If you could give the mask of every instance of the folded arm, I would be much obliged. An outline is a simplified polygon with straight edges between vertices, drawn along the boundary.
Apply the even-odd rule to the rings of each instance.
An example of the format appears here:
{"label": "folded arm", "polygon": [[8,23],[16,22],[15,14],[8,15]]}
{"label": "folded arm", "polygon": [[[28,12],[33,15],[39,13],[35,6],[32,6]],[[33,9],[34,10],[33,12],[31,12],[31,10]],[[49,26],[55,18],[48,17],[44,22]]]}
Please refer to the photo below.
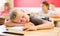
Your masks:
{"label": "folded arm", "polygon": [[43,24],[35,26],[38,28],[36,29],[49,29],[54,28],[54,24],[50,23],[52,22],[46,21],[44,20]]}

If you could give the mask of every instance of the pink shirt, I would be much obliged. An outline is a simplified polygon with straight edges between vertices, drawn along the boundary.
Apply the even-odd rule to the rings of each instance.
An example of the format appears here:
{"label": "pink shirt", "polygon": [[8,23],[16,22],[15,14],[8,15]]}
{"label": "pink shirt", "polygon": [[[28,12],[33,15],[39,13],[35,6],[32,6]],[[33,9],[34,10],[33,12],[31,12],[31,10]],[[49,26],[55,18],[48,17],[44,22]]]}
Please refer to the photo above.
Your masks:
{"label": "pink shirt", "polygon": [[1,12],[2,16],[4,14],[9,14],[10,13],[10,9],[9,11],[5,11],[5,10]]}

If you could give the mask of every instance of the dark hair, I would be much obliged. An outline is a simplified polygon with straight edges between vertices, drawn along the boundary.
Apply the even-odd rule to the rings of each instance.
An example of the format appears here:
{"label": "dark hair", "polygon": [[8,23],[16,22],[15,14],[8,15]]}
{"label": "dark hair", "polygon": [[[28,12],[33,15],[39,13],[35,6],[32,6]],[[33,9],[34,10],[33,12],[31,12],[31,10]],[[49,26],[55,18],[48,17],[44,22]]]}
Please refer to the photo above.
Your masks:
{"label": "dark hair", "polygon": [[49,3],[47,1],[43,1],[45,2],[42,2],[42,4],[46,5],[48,8],[49,11]]}
{"label": "dark hair", "polygon": [[26,14],[29,16],[30,16],[30,14]]}
{"label": "dark hair", "polygon": [[9,6],[9,3],[5,3],[5,6]]}
{"label": "dark hair", "polygon": [[13,11],[10,16],[10,19],[13,23],[17,15],[17,12]]}

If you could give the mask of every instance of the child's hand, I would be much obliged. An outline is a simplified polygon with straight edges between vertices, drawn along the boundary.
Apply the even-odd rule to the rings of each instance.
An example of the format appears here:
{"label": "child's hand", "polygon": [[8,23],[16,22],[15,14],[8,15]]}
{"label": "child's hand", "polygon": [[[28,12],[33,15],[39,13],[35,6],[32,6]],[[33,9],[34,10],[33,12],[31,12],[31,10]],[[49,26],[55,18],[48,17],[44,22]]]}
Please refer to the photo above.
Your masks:
{"label": "child's hand", "polygon": [[24,31],[31,31],[29,30],[33,31],[37,30],[36,26],[31,26]]}

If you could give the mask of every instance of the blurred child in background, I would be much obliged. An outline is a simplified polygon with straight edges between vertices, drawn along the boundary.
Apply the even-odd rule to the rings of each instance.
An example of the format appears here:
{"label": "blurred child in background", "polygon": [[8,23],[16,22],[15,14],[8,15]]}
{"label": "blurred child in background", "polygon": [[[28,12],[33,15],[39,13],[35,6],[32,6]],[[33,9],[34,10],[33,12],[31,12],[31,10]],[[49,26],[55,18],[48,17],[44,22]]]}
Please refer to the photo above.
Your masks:
{"label": "blurred child in background", "polygon": [[4,9],[1,13],[1,15],[5,17],[6,18],[8,18],[9,15],[11,10],[10,9],[10,4],[9,3],[5,3],[4,5]]}
{"label": "blurred child in background", "polygon": [[55,4],[53,3],[51,3],[50,6],[50,12],[51,10],[54,14],[56,16],[52,18],[60,18],[59,12],[56,8]]}

